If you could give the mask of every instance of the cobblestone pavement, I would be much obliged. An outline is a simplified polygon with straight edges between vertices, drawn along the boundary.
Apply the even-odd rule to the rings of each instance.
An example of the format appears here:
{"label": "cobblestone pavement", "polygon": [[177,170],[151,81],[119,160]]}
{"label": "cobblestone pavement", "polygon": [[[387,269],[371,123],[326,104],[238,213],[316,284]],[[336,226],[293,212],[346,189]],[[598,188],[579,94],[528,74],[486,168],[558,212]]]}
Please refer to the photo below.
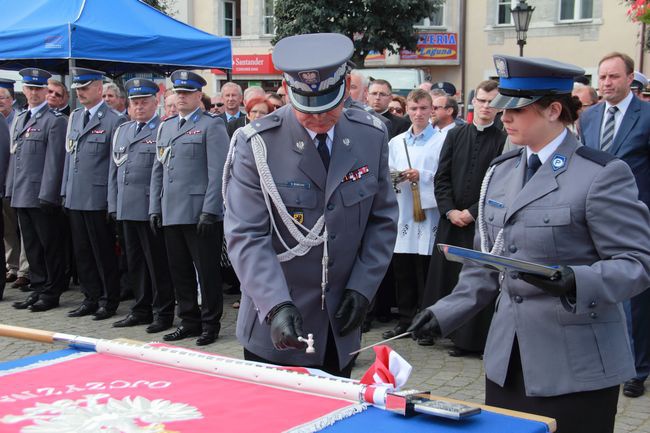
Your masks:
{"label": "cobblestone pavement", "polygon": [[[420,347],[408,338],[392,342],[391,346],[413,365],[414,369],[407,387],[429,390],[434,394],[474,402],[483,403],[484,375],[481,360],[475,357],[463,358],[453,358],[446,355],[451,343],[447,340],[439,340],[434,347]],[[111,339],[121,337],[144,341],[151,341],[162,338],[162,333],[152,335],[145,333],[144,326],[129,328],[112,328],[110,323],[121,318],[127,313],[131,301],[123,302],[118,311],[118,316],[104,321],[93,321],[90,317],[68,318],[65,313],[78,305],[82,299],[78,290],[71,290],[63,294],[60,308],[41,313],[14,310],[10,303],[26,298],[26,293],[6,287],[4,299],[0,304],[0,323],[8,324],[92,337]],[[650,433],[650,395],[646,395],[636,400],[620,395],[615,433]],[[242,358],[242,350],[235,337],[235,325],[237,310],[230,307],[237,297],[226,295],[222,328],[218,342],[200,349],[228,356]],[[0,337],[0,362],[38,354],[61,348],[50,345]],[[374,359],[373,350],[361,353],[353,372],[353,378],[360,378]],[[363,336],[362,346],[381,340],[381,333],[395,324],[375,324],[371,331]],[[178,342],[179,346],[195,348],[194,339]]]}

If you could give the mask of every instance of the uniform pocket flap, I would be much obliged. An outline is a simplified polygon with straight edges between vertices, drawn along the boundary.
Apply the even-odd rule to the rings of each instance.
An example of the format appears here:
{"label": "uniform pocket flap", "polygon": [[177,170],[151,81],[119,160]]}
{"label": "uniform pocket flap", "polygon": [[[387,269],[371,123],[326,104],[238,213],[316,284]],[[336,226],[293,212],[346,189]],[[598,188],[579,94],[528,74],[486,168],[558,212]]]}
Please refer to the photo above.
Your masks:
{"label": "uniform pocket flap", "polygon": [[87,137],[86,142],[93,143],[105,143],[107,140],[108,135],[106,134],[89,134]]}
{"label": "uniform pocket flap", "polygon": [[606,308],[595,308],[590,312],[582,314],[577,314],[566,311],[562,306],[558,306],[557,313],[558,322],[563,325],[584,325],[597,323],[616,322],[621,322],[621,314],[616,306],[609,306]]}
{"label": "uniform pocket flap", "polygon": [[570,225],[571,219],[571,209],[568,207],[540,209],[527,209],[524,213],[524,223],[526,227],[535,227],[558,226]]}
{"label": "uniform pocket flap", "polygon": [[294,187],[284,187],[278,185],[278,190],[284,203],[287,208],[301,208],[312,209],[316,207],[317,201],[316,191],[310,189]]}
{"label": "uniform pocket flap", "polygon": [[354,205],[365,199],[374,195],[378,190],[379,186],[376,177],[371,173],[364,175],[359,181],[350,181],[344,182],[340,188],[343,204],[347,207]]}
{"label": "uniform pocket flap", "polygon": [[191,185],[188,189],[188,193],[191,195],[205,195],[206,191],[206,186],[202,185]]}

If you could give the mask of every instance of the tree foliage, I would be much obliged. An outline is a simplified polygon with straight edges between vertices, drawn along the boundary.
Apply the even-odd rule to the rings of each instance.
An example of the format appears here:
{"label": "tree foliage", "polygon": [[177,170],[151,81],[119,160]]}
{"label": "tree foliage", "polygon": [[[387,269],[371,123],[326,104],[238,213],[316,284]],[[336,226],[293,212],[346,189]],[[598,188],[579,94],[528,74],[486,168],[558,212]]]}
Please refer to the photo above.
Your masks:
{"label": "tree foliage", "polygon": [[355,49],[353,60],[360,65],[369,51],[381,52],[385,49],[394,53],[401,48],[415,50],[417,41],[413,25],[431,14],[433,8],[443,4],[446,0],[284,0],[275,0],[274,12],[276,27],[276,36],[273,43],[286,36],[309,33],[330,32],[345,34],[354,41]]}
{"label": "tree foliage", "polygon": [[173,15],[175,11],[172,9],[175,3],[175,0],[140,0],[145,3],[155,8],[168,15]]}

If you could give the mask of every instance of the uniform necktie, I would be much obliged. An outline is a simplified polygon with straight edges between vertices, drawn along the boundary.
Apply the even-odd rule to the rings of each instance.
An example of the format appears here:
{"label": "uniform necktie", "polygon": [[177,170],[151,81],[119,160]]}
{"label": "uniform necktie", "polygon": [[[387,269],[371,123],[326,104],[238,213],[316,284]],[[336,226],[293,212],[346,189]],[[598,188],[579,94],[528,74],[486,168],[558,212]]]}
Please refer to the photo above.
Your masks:
{"label": "uniform necktie", "polygon": [[613,142],[615,129],[615,116],[618,109],[616,106],[613,106],[608,109],[608,116],[604,126],[603,133],[601,139],[601,151],[609,151],[610,148]]}
{"label": "uniform necktie", "polygon": [[323,133],[315,135],[318,141],[318,145],[317,149],[326,171],[328,171],[329,167],[330,159],[330,155],[329,150],[327,146],[327,134]]}
{"label": "uniform necktie", "polygon": [[145,125],[145,123],[143,122],[138,122],[136,131],[136,135],[140,132]]}
{"label": "uniform necktie", "polygon": [[178,129],[180,130],[186,122],[186,119],[185,118],[181,118],[178,124]]}
{"label": "uniform necktie", "polygon": [[526,176],[524,184],[528,182],[533,176],[542,164],[542,163],[537,154],[531,154],[529,158],[528,157]]}
{"label": "uniform necktie", "polygon": [[83,127],[85,128],[89,122],[90,118],[90,112],[89,110],[85,110],[83,120]]}
{"label": "uniform necktie", "polygon": [[25,115],[23,126],[23,129],[26,126],[29,121],[31,117],[31,110],[27,110],[27,111]]}

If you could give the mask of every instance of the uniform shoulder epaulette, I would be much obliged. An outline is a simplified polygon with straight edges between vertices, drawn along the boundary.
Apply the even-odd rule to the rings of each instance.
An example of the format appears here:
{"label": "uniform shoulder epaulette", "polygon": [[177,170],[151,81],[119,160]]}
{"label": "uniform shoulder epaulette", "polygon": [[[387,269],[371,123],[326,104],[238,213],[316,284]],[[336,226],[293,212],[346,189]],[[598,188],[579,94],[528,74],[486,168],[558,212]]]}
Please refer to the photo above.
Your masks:
{"label": "uniform shoulder epaulette", "polygon": [[498,164],[504,161],[520,155],[523,150],[523,148],[519,148],[521,149],[515,149],[499,156],[495,158],[491,161],[490,166]]}
{"label": "uniform shoulder epaulette", "polygon": [[71,112],[76,112],[82,110],[83,108],[84,107],[79,107],[75,109]]}
{"label": "uniform shoulder epaulette", "polygon": [[203,111],[203,114],[208,116],[214,118],[218,117],[218,115],[214,113],[207,111]]}
{"label": "uniform shoulder epaulette", "polygon": [[170,120],[178,117],[178,114],[176,114],[171,116],[170,116],[165,119],[162,120],[162,122],[166,122]]}
{"label": "uniform shoulder epaulette", "polygon": [[344,109],[344,115],[351,121],[371,126],[381,131],[384,131],[384,125],[382,121],[374,115],[364,110],[354,109]]}
{"label": "uniform shoulder epaulette", "polygon": [[119,117],[124,117],[122,116],[127,117],[121,113],[113,108],[110,108],[110,112],[111,111],[116,115]]}
{"label": "uniform shoulder epaulette", "polygon": [[253,136],[262,132],[278,127],[282,124],[282,118],[275,114],[271,114],[264,117],[257,119],[250,123],[249,123],[242,128],[242,133],[245,134],[246,138],[249,139]]}
{"label": "uniform shoulder epaulette", "polygon": [[585,146],[579,146],[575,153],[580,156],[591,161],[596,163],[602,166],[606,166],[610,161],[617,159],[615,156],[607,152]]}

